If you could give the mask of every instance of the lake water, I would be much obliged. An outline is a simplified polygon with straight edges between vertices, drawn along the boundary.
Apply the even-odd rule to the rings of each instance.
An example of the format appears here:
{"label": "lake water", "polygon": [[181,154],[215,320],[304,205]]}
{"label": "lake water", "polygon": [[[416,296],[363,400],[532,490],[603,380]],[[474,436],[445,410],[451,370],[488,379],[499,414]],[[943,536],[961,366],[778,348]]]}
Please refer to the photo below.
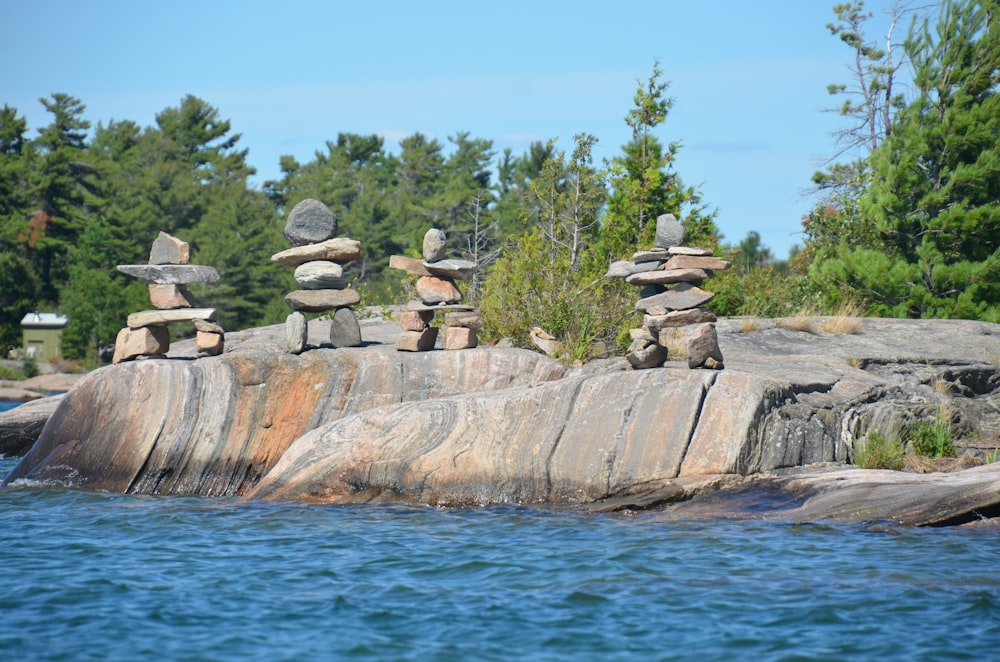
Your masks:
{"label": "lake water", "polygon": [[[633,516],[540,511],[513,507],[444,510],[422,507],[242,503],[232,499],[122,496],[27,485],[0,491],[0,660],[745,660],[1000,660],[1000,531],[988,529],[921,529],[875,525],[788,524],[757,521],[667,522],[650,513]],[[6,476],[17,460],[3,459],[0,472]]]}

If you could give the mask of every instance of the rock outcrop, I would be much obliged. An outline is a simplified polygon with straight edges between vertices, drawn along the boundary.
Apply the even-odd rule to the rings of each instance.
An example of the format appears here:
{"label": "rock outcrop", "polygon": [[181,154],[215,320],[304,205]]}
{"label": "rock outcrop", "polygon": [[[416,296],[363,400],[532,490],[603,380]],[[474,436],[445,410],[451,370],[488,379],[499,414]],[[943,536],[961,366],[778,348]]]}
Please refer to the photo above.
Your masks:
{"label": "rock outcrop", "polygon": [[148,494],[196,494],[332,502],[400,501],[447,505],[474,505],[495,503],[570,504],[599,510],[656,509],[666,518],[727,515],[898,520],[919,524],[953,524],[996,515],[1000,502],[1000,463],[941,475],[851,469],[855,441],[874,431],[891,436],[916,419],[927,419],[946,406],[952,413],[956,432],[973,453],[1000,443],[1000,325],[961,321],[858,320],[855,334],[823,332],[828,320],[759,322],[753,331],[741,320],[718,320],[718,341],[727,359],[724,371],[690,370],[685,361],[669,361],[659,370],[633,370],[625,359],[606,359],[572,370],[533,351],[482,347],[461,352],[396,352],[397,325],[365,325],[365,347],[335,349],[317,342],[317,350],[294,356],[281,350],[283,326],[227,334],[227,353],[213,358],[134,361],[94,371],[64,398],[36,443],[4,483],[9,486],[27,479],[91,489]]}

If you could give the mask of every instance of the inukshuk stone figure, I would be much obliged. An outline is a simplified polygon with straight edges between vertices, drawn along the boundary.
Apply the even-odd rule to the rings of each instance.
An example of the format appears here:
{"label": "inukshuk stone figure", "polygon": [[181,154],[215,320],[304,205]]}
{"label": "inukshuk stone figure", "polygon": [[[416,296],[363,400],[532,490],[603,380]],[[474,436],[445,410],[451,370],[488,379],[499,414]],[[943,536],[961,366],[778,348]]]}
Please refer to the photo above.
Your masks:
{"label": "inukshuk stone figure", "polygon": [[635,309],[644,313],[643,326],[629,331],[633,340],[626,358],[635,369],[659,367],[669,358],[686,360],[690,368],[722,369],[723,359],[718,343],[715,325],[716,316],[705,306],[715,294],[698,287],[717,270],[728,269],[731,262],[712,256],[710,249],[683,247],[684,227],[671,213],[657,217],[655,247],[634,253],[631,261],[620,261],[612,264],[606,276],[621,278],[642,289]]}
{"label": "inukshuk stone figure", "polygon": [[348,287],[343,274],[343,265],[360,258],[360,241],[336,236],[338,220],[325,204],[313,199],[306,199],[296,205],[287,217],[284,234],[294,247],[272,255],[271,262],[295,268],[294,276],[299,289],[285,295],[285,301],[293,311],[285,320],[285,350],[298,355],[307,347],[308,325],[304,313],[317,313],[333,311],[330,333],[330,341],[334,348],[360,346],[362,342],[359,321],[351,307],[361,301],[358,292]]}
{"label": "inukshuk stone figure", "polygon": [[190,257],[189,244],[161,231],[153,244],[148,265],[118,265],[116,270],[148,282],[150,299],[155,310],[138,312],[128,316],[127,327],[121,330],[116,339],[113,363],[142,358],[164,358],[169,350],[170,338],[167,324],[178,322],[193,322],[196,330],[196,340],[199,356],[214,356],[222,353],[224,348],[224,331],[215,321],[216,309],[200,308],[187,288],[187,284],[196,282],[213,283],[219,280],[219,273],[213,267],[188,264]]}
{"label": "inukshuk stone figure", "polygon": [[396,349],[402,351],[425,351],[435,348],[439,329],[431,325],[436,311],[444,312],[445,335],[444,342],[445,349],[464,349],[477,347],[477,330],[482,326],[482,320],[475,307],[461,304],[462,294],[455,281],[472,279],[476,263],[466,260],[446,259],[446,235],[441,229],[431,228],[425,235],[423,242],[423,260],[400,256],[390,256],[390,267],[400,269],[417,276],[416,289],[418,299],[408,302],[405,310],[398,313],[402,331],[396,342]]}

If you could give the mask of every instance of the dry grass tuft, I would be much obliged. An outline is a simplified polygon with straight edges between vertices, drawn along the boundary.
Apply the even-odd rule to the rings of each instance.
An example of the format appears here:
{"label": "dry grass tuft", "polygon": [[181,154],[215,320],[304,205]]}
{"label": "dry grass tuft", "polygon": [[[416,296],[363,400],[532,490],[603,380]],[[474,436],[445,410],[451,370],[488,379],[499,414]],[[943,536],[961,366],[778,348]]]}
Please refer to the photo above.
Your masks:
{"label": "dry grass tuft", "polygon": [[799,331],[812,334],[816,333],[814,326],[815,318],[806,316],[798,316],[775,319],[775,327],[795,331]]}
{"label": "dry grass tuft", "polygon": [[741,319],[740,333],[747,333],[760,330],[760,323],[758,317],[745,317]]}

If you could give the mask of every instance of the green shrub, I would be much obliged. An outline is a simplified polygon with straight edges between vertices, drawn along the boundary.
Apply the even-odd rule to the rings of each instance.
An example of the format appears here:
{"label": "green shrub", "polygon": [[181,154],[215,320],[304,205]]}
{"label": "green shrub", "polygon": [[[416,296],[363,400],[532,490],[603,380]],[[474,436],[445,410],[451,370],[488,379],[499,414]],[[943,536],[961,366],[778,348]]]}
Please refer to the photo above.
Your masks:
{"label": "green shrub", "polygon": [[939,416],[933,421],[920,421],[911,426],[906,432],[906,436],[915,454],[935,458],[953,457],[956,455],[950,421]]}
{"label": "green shrub", "polygon": [[7,381],[20,381],[25,379],[24,371],[0,365],[0,380]]}
{"label": "green shrub", "polygon": [[869,469],[883,469],[898,470],[902,467],[904,455],[904,448],[902,442],[897,438],[889,440],[877,432],[871,432],[863,439],[857,442],[854,449],[854,464],[860,468]]}
{"label": "green shrub", "polygon": [[36,360],[32,357],[29,356],[24,359],[22,368],[25,378],[28,379],[35,377],[39,374],[39,369]]}
{"label": "green shrub", "polygon": [[538,231],[533,231],[512,242],[499,260],[495,264],[484,282],[480,304],[484,339],[511,338],[519,347],[532,347],[530,336],[532,327],[540,327],[563,344],[566,354],[560,358],[569,363],[587,359],[595,342],[603,340],[609,348],[615,346],[622,329],[639,324],[632,310],[635,296],[634,288],[619,280],[608,279],[582,268],[574,268],[565,254],[551,255],[548,243]]}

